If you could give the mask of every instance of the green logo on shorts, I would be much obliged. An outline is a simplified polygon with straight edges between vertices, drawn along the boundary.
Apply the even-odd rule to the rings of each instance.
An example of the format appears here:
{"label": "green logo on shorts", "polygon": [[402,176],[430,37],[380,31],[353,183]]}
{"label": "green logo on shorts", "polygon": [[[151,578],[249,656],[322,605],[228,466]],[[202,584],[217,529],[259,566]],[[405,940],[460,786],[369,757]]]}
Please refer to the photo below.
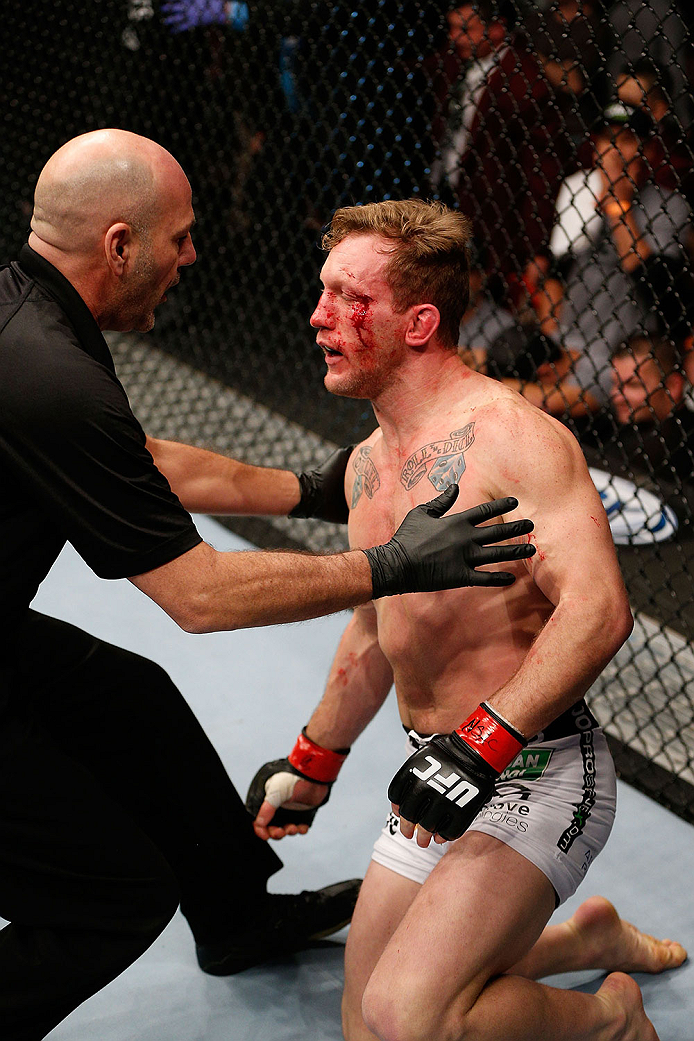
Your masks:
{"label": "green logo on shorts", "polygon": [[521,778],[528,780],[536,779],[542,776],[546,770],[553,753],[553,749],[541,750],[527,748],[521,750],[518,755],[499,777],[499,782]]}

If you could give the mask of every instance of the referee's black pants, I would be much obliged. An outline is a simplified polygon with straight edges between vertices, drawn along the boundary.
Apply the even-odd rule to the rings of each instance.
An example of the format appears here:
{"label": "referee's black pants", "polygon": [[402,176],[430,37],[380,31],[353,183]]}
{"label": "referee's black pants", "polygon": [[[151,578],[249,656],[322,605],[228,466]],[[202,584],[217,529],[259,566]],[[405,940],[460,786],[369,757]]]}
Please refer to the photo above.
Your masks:
{"label": "referee's black pants", "polygon": [[65,623],[31,612],[0,667],[0,858],[0,916],[11,923],[0,932],[0,1038],[4,1041],[38,1041],[82,1002],[132,963],[159,935],[180,905],[198,942],[221,938],[254,917],[254,898],[265,892],[267,878],[282,866],[274,852],[254,834],[249,817],[217,755],[179,691],[159,665],[101,641]]}

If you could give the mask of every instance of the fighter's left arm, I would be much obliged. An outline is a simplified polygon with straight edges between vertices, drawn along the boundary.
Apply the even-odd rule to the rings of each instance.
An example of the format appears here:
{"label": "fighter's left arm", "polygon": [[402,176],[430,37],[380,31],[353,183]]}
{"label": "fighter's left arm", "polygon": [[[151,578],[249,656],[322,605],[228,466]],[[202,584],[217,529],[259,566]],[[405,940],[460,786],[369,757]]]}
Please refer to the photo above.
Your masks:
{"label": "fighter's left arm", "polygon": [[633,621],[606,514],[577,441],[565,427],[550,418],[534,413],[524,416],[523,436],[504,443],[504,470],[515,473],[519,512],[532,518],[536,527],[531,537],[538,552],[525,563],[539,589],[554,607],[517,672],[487,703],[528,739],[581,698],[630,634]]}

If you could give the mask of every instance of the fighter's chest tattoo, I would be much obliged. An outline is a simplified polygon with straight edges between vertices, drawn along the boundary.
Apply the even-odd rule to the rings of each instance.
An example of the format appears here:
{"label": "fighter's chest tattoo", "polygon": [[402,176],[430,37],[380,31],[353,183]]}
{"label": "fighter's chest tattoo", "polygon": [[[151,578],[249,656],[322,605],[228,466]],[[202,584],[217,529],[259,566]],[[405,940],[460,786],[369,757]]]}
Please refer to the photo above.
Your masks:
{"label": "fighter's chest tattoo", "polygon": [[451,433],[449,438],[427,444],[418,449],[408,458],[400,474],[400,480],[405,489],[410,490],[424,477],[428,470],[428,479],[438,492],[443,491],[449,484],[458,482],[466,468],[464,454],[474,442],[474,421]]}
{"label": "fighter's chest tattoo", "polygon": [[371,500],[380,485],[380,478],[375,465],[370,458],[371,448],[367,446],[360,448],[353,462],[356,475],[353,486],[352,492],[351,509],[355,508],[364,492]]}
{"label": "fighter's chest tattoo", "polygon": [[[449,438],[427,444],[416,450],[406,461],[400,474],[400,483],[409,491],[428,473],[429,481],[439,493],[450,484],[458,482],[466,469],[464,454],[474,442],[474,421],[462,428],[451,432]],[[369,499],[373,498],[381,483],[379,473],[371,457],[371,447],[361,447],[352,464],[356,474],[352,490],[351,508],[354,509],[364,493]]]}

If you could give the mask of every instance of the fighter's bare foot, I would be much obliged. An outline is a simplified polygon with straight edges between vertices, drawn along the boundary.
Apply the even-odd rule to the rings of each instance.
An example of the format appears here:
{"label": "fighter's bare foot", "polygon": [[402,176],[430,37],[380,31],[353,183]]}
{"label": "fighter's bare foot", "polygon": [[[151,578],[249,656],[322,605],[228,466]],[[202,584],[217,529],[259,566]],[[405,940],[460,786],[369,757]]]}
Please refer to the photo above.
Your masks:
{"label": "fighter's bare foot", "polygon": [[588,961],[593,967],[624,972],[638,972],[657,973],[680,966],[687,957],[687,952],[678,942],[667,939],[660,940],[642,932],[628,922],[621,919],[613,905],[606,899],[600,896],[594,896],[585,901],[565,924],[579,933],[583,950],[591,952]]}
{"label": "fighter's bare foot", "polygon": [[659,1041],[657,1033],[644,1011],[642,996],[639,987],[630,976],[619,972],[610,974],[599,989],[597,995],[605,1004],[615,1028],[610,1036],[616,1041]]}

